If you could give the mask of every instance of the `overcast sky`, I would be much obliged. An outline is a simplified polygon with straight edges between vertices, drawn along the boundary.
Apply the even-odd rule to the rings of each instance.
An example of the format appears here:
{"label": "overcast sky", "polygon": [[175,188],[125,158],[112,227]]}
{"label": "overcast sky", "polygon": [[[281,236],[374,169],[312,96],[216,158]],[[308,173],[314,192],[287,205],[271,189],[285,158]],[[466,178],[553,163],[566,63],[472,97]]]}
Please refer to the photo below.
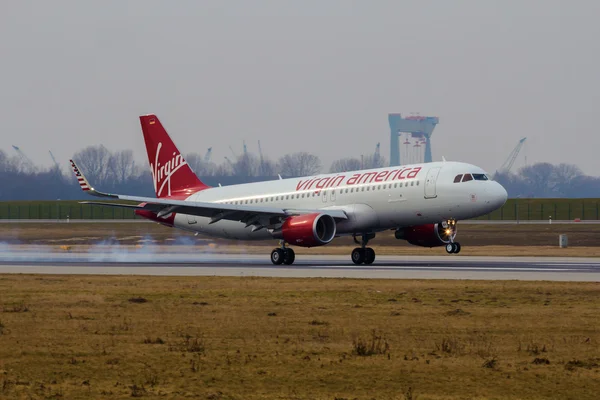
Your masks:
{"label": "overcast sky", "polygon": [[[441,120],[433,135],[433,158],[472,162],[491,172],[498,169],[521,137],[528,136],[525,152],[528,164],[540,161],[576,163],[588,174],[600,176],[600,132],[597,127],[600,104],[600,0],[484,1],[341,1],[325,0],[279,1],[124,1],[43,1],[5,0],[0,11],[0,85],[1,149],[13,155],[12,144],[18,145],[39,164],[50,165],[49,150],[65,165],[74,152],[90,144],[103,144],[111,150],[133,149],[139,161],[147,162],[137,115],[156,112],[182,152],[213,150],[213,160],[219,162],[230,155],[229,144],[240,153],[244,138],[252,152],[260,138],[264,152],[274,159],[287,152],[306,151],[319,155],[327,170],[334,159],[370,153],[380,141],[383,154],[389,159],[388,112],[438,116]],[[524,165],[522,156],[514,166]]]}

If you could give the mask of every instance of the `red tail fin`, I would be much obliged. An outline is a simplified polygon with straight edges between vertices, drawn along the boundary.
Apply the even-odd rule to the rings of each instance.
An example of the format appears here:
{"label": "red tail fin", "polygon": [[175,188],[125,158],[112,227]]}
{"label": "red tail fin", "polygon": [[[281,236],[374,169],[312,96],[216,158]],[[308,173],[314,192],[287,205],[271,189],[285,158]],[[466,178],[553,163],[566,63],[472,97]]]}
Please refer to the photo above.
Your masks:
{"label": "red tail fin", "polygon": [[159,198],[167,197],[174,198],[184,198],[200,190],[208,188],[208,186],[201,182],[189,166],[163,127],[158,118],[154,115],[140,116],[140,120],[145,142],[152,175],[156,196]]}

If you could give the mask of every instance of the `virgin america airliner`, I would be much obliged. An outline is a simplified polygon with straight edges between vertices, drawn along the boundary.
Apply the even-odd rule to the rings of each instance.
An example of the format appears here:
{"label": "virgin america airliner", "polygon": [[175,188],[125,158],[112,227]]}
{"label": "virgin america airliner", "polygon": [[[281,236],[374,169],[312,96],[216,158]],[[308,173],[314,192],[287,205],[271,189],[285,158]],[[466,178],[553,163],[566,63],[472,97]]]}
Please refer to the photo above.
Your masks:
{"label": "virgin america airliner", "polygon": [[455,239],[457,231],[456,221],[481,216],[496,210],[506,202],[508,192],[498,183],[491,180],[481,168],[466,163],[446,161],[294,178],[219,187],[210,187],[201,182],[189,166],[155,115],[143,115],[140,119],[155,190],[156,198],[104,193],[93,188],[72,159],[71,164],[81,188],[92,196],[133,201],[140,204],[121,204],[110,202],[83,202],[108,206],[131,208],[140,216],[164,225],[215,237],[236,240],[279,240],[279,246],[271,252],[271,263],[291,265],[296,258],[292,246],[310,247],[328,245],[337,236],[351,235],[358,246],[350,253],[354,264],[373,264],[376,252],[366,244],[379,232],[395,230],[395,238],[405,240],[414,245],[426,247],[444,246],[449,254],[460,252],[461,246]]}

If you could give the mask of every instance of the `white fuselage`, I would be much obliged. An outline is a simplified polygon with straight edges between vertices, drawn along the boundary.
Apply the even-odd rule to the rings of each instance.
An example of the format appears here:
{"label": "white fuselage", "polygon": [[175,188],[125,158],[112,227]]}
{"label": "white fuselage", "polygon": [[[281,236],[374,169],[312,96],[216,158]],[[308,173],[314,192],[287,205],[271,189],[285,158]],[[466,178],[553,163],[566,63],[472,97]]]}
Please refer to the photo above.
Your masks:
{"label": "white fuselage", "polygon": [[[505,189],[495,181],[481,179],[485,172],[480,168],[470,164],[455,162],[428,163],[333,174],[326,174],[310,177],[287,179],[212,188],[195,193],[185,200],[193,201],[236,204],[293,209],[343,209],[348,215],[349,219],[337,221],[337,235],[370,233],[384,230],[439,222],[450,219],[459,220],[477,217],[498,209],[505,203],[507,196]],[[242,222],[222,220],[209,225],[210,218],[176,213],[174,223],[175,227],[217,237],[244,240],[263,240],[274,238],[266,228],[254,232]],[[454,183],[455,177],[460,174],[476,174],[479,179]]]}

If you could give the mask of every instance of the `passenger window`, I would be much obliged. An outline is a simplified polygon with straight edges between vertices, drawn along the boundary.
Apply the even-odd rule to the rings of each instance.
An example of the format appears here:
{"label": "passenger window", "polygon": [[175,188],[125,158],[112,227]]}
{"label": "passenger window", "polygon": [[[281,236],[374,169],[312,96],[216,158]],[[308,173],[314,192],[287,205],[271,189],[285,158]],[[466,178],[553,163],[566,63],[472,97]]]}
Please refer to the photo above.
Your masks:
{"label": "passenger window", "polygon": [[411,186],[414,186],[414,181],[411,181]]}
{"label": "passenger window", "polygon": [[461,182],[462,176],[464,175],[460,174],[456,176],[454,180],[454,183],[458,183]]}
{"label": "passenger window", "polygon": [[395,183],[394,184],[394,188],[397,188],[397,185],[399,184]]}
{"label": "passenger window", "polygon": [[462,182],[465,182],[473,180],[473,178],[471,174],[465,174],[463,177]]}
{"label": "passenger window", "polygon": [[418,182],[417,180],[416,185],[419,186],[419,181]]}

